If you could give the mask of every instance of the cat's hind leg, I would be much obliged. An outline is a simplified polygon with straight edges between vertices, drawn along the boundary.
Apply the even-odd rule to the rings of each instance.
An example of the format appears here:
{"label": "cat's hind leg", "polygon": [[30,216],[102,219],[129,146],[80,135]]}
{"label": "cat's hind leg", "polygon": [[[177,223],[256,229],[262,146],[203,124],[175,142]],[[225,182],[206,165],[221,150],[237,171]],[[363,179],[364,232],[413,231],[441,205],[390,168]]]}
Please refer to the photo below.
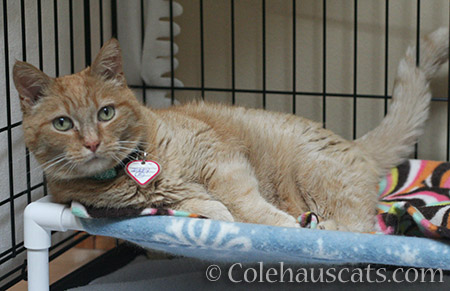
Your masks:
{"label": "cat's hind leg", "polygon": [[320,216],[320,220],[318,225],[318,229],[364,232],[374,231],[377,202],[377,190],[378,176],[376,171],[371,170],[370,164],[355,158],[354,162],[347,165],[337,161],[324,159],[317,163],[312,165],[308,170],[299,172],[297,176],[298,183],[301,187],[300,191],[308,206],[309,210]]}
{"label": "cat's hind leg", "polygon": [[246,159],[238,156],[228,160],[217,162],[214,166],[214,173],[208,180],[208,191],[216,198],[225,204],[232,214],[236,221],[290,227],[299,227],[299,225],[294,217],[280,210],[265,200],[261,195],[259,191],[259,183],[257,178],[254,173],[253,169]]}

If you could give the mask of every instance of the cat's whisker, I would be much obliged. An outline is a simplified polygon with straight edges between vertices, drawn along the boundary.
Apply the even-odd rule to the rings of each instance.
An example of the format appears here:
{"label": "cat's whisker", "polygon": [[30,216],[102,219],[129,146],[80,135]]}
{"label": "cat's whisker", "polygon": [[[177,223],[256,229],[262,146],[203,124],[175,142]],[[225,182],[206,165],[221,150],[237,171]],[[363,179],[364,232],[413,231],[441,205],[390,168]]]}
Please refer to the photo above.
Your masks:
{"label": "cat's whisker", "polygon": [[80,153],[77,154],[72,154],[69,159],[70,160],[75,164],[81,164],[87,161],[86,157],[87,156]]}
{"label": "cat's whisker", "polygon": [[57,160],[58,159],[63,158],[65,154],[63,153],[56,156],[48,161],[44,162],[46,163],[39,164],[31,169],[26,173],[29,174],[34,171],[40,168],[41,170],[47,165]]}
{"label": "cat's whisker", "polygon": [[147,142],[146,142],[138,140],[133,141],[129,140],[119,140],[116,142],[123,143],[134,142],[145,143],[149,143]]}
{"label": "cat's whisker", "polygon": [[126,163],[125,165],[121,159],[117,157],[113,157],[113,159],[119,163],[117,164],[123,167],[127,166],[126,165]]}
{"label": "cat's whisker", "polygon": [[[156,160],[161,162],[165,162],[165,160],[163,160],[153,155],[148,154],[148,156]],[[119,153],[124,157],[122,158],[126,158],[128,155],[124,153]]]}
{"label": "cat's whisker", "polygon": [[119,143],[140,143],[140,141],[128,141],[124,140],[126,141],[120,140],[116,142]]}
{"label": "cat's whisker", "polygon": [[133,151],[142,152],[142,150],[134,148],[128,147],[129,146],[120,145],[116,147],[118,148],[116,149],[122,149],[127,150],[133,152]]}
{"label": "cat's whisker", "polygon": [[69,162],[70,164],[70,161],[69,160],[65,160],[64,159],[65,163],[57,165],[55,165],[55,168],[49,168],[47,172],[47,174],[54,172],[58,172],[62,170]]}
{"label": "cat's whisker", "polygon": [[116,156],[114,154],[112,155],[111,156],[112,160],[113,159],[117,162],[122,166],[124,166],[123,162]]}
{"label": "cat's whisker", "polygon": [[141,122],[137,122],[133,124],[138,125],[145,127],[149,127],[147,126],[149,125]]}
{"label": "cat's whisker", "polygon": [[73,164],[69,169],[69,171],[68,175],[70,175],[73,170],[75,169],[76,165],[77,164]]}
{"label": "cat's whisker", "polygon": [[46,162],[39,166],[44,172],[51,168],[52,167],[60,163],[65,160],[67,160],[64,154],[62,154],[54,158],[49,161]]}
{"label": "cat's whisker", "polygon": [[18,163],[23,162],[25,161],[27,157],[30,157],[31,159],[31,152],[28,151],[28,153],[23,154],[19,152],[14,152],[13,150],[13,159],[14,163]]}
{"label": "cat's whisker", "polygon": [[[71,172],[75,169],[76,165],[77,164],[71,163],[73,164],[69,166],[64,173],[64,176],[69,176]],[[66,161],[68,162],[63,165],[62,166],[61,168],[66,166],[66,165],[70,164],[70,161]]]}
{"label": "cat's whisker", "polygon": [[56,156],[42,164],[40,165],[42,166],[47,165],[45,164],[51,163],[51,162],[56,160],[57,159],[65,156],[65,153],[63,153],[56,155]]}
{"label": "cat's whisker", "polygon": [[123,159],[127,158],[129,154],[126,152],[119,151],[116,153],[118,157]]}
{"label": "cat's whisker", "polygon": [[66,160],[65,158],[62,158],[57,161],[49,165],[42,169],[45,173],[46,172],[51,168]]}
{"label": "cat's whisker", "polygon": [[153,145],[155,144],[143,141],[138,140],[134,141],[133,141],[120,140],[116,142],[121,143],[135,143],[149,145]]}
{"label": "cat's whisker", "polygon": [[113,153],[111,153],[110,156],[112,158],[120,164],[120,165],[125,166],[121,159],[118,157]]}
{"label": "cat's whisker", "polygon": [[[149,153],[142,150],[129,148],[127,147],[119,146],[118,149],[128,150],[132,151],[130,150],[135,150],[139,153],[143,155],[145,153],[148,155],[146,156],[152,157],[157,160],[159,160],[165,162],[165,161],[158,157],[154,155]],[[125,157],[129,154],[127,154],[127,155],[123,157],[125,158],[127,158]],[[123,154],[125,154],[124,152]]]}
{"label": "cat's whisker", "polygon": [[134,145],[134,147],[146,146],[147,147],[151,146],[152,148],[156,148],[156,145],[152,143],[145,142],[139,141],[118,141],[116,142],[120,145]]}

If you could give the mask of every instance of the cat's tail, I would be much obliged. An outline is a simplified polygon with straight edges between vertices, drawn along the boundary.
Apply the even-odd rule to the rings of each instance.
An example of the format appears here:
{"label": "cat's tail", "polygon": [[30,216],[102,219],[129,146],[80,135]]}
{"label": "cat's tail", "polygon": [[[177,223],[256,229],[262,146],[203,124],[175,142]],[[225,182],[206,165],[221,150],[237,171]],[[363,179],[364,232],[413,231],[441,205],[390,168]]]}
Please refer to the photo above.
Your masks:
{"label": "cat's tail", "polygon": [[413,152],[415,143],[423,131],[425,122],[428,116],[431,97],[431,93],[429,87],[429,81],[435,74],[442,64],[448,60],[449,54],[449,29],[443,27],[426,36],[421,40],[420,47],[419,67],[416,67],[416,51],[415,47],[409,47],[405,57],[400,62],[393,90],[392,103],[390,104],[388,113],[379,126],[362,137],[355,141],[363,146],[376,161],[381,170],[380,174],[384,174],[391,168],[399,164]]}

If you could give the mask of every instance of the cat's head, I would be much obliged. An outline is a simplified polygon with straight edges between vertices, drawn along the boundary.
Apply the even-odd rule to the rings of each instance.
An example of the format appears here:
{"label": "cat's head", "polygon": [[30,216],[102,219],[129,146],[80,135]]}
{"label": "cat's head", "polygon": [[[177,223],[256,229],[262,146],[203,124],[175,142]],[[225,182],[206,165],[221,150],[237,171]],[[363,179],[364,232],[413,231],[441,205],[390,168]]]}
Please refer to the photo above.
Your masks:
{"label": "cat's head", "polygon": [[92,176],[113,167],[133,152],[142,138],[144,131],[142,120],[142,109],[132,92],[127,86],[122,67],[121,51],[117,40],[112,39],[104,45],[91,66],[76,74],[55,78],[50,77],[28,63],[17,61],[13,70],[14,83],[19,94],[23,116],[23,124],[26,145],[34,155],[46,173],[52,177],[63,179]]}

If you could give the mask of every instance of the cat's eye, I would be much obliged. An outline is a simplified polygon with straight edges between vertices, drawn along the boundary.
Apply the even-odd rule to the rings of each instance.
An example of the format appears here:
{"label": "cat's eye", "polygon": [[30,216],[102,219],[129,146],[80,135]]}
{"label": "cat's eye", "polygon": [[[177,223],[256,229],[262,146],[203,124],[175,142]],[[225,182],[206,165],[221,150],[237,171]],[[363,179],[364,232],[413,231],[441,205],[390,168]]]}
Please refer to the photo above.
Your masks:
{"label": "cat's eye", "polygon": [[103,121],[107,121],[111,120],[114,116],[115,114],[115,110],[113,106],[105,106],[100,109],[98,113],[98,120]]}
{"label": "cat's eye", "polygon": [[60,131],[66,131],[72,128],[73,128],[73,123],[71,119],[67,117],[59,117],[53,120],[53,124],[54,128]]}

